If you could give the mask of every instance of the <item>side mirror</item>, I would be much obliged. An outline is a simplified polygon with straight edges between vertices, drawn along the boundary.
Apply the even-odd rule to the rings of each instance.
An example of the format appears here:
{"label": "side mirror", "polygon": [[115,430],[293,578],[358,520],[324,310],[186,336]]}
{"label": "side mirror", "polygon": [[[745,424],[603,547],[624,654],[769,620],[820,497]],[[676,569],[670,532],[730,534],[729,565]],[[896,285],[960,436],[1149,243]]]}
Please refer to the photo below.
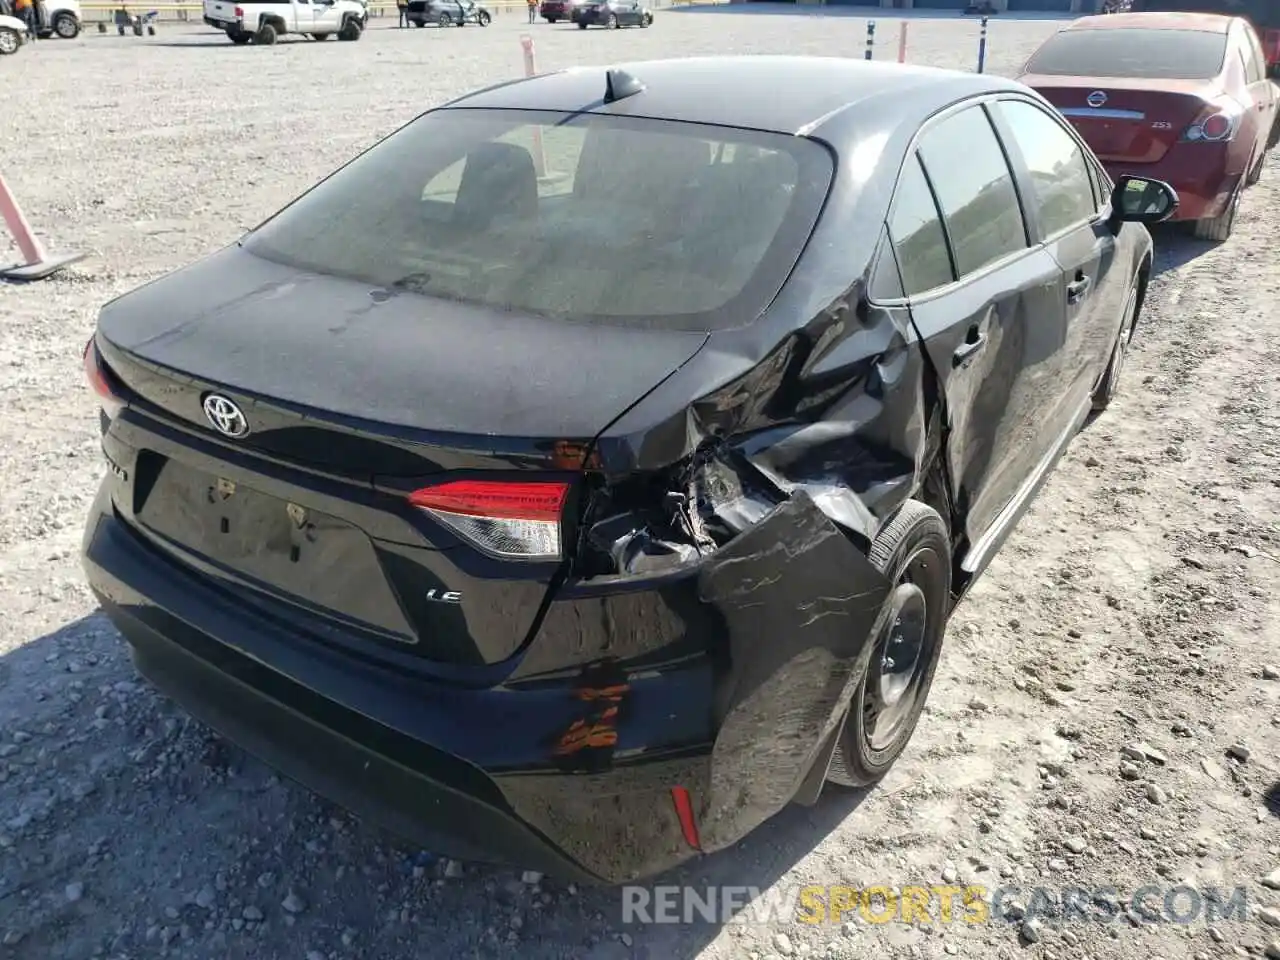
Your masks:
{"label": "side mirror", "polygon": [[1171,185],[1162,181],[1137,176],[1123,175],[1118,178],[1111,197],[1112,217],[1116,222],[1136,222],[1146,224],[1159,223],[1169,219],[1176,211],[1179,203],[1178,195]]}

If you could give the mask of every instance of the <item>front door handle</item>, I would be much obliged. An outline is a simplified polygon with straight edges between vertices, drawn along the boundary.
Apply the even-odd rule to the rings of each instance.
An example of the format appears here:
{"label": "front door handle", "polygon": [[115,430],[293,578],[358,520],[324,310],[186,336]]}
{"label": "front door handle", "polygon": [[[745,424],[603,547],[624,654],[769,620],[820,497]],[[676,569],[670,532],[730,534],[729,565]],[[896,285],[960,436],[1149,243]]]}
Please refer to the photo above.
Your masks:
{"label": "front door handle", "polygon": [[971,326],[967,333],[965,341],[953,351],[953,367],[961,367],[970,361],[986,344],[986,337],[977,326]]}
{"label": "front door handle", "polygon": [[1092,280],[1087,276],[1078,273],[1076,280],[1068,284],[1066,288],[1068,304],[1077,304],[1086,296],[1092,285]]}

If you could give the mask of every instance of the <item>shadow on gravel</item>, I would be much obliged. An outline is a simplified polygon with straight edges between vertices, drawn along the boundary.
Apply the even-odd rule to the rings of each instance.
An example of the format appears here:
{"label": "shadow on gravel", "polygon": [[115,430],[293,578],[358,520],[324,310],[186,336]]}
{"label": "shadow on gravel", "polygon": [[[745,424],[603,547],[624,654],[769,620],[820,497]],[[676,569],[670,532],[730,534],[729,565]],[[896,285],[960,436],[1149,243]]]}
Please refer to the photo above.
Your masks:
{"label": "shadow on gravel", "polygon": [[[165,946],[195,960],[264,960],[271,957],[364,956],[395,960],[432,956],[596,960],[693,960],[722,930],[693,911],[691,923],[625,923],[621,889],[574,888],[551,877],[524,884],[519,869],[464,863],[460,877],[445,859],[403,843],[285,779],[185,714],[136,675],[121,638],[104,615],[95,612],[0,657],[0,937],[34,959],[151,954]],[[735,905],[748,921],[768,922],[799,908],[798,890],[770,888],[858,807],[867,792],[832,790],[813,808],[788,807],[733,849],[702,858],[645,884],[652,905],[656,886],[687,885],[702,899],[710,886],[737,886]],[[834,874],[820,883],[852,882]]]}
{"label": "shadow on gravel", "polygon": [[1199,240],[1190,235],[1185,224],[1159,224],[1151,231],[1155,247],[1153,271],[1155,275],[1176,269],[1214,249],[1220,245],[1211,241]]}
{"label": "shadow on gravel", "polygon": [[1264,801],[1264,805],[1269,814],[1280,819],[1280,780],[1270,786],[1263,795]]}

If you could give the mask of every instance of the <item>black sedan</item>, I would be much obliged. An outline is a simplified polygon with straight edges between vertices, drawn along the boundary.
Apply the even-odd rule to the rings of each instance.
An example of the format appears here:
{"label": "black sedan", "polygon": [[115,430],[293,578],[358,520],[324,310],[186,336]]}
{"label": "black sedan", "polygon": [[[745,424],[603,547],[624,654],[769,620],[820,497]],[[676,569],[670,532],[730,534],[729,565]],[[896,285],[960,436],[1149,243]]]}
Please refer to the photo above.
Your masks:
{"label": "black sedan", "polygon": [[442,27],[461,26],[472,23],[488,27],[492,18],[490,11],[470,0],[410,0],[407,9],[407,19],[418,27],[423,27],[430,22]]}
{"label": "black sedan", "polygon": [[572,8],[571,18],[582,30],[591,25],[599,25],[613,30],[623,26],[632,26],[647,27],[653,23],[653,14],[649,9],[635,0],[589,0]]}
{"label": "black sedan", "polygon": [[83,537],[86,577],[147,678],[191,712],[303,784],[441,854],[509,862],[579,880],[622,882],[731,845],[790,803],[813,804],[823,788],[875,783],[905,748],[925,703],[951,609],[977,578],[1085,419],[1111,402],[1150,277],[1153,244],[1143,223],[1166,219],[1178,200],[1165,184],[1125,179],[1114,187],[1076,132],[1039,95],[1003,78],[843,59],[743,56],[577,69],[488,88],[426,113],[348,164],[228,248],[106,304],[83,360],[101,406],[106,472]]}

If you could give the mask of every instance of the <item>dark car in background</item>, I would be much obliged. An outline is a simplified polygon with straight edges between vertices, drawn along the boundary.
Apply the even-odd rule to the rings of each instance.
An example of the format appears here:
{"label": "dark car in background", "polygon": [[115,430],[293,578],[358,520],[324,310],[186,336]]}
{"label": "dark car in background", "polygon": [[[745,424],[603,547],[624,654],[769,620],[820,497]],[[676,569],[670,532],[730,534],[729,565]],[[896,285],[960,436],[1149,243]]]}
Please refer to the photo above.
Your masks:
{"label": "dark car in background", "polygon": [[471,23],[487,27],[492,19],[491,12],[486,8],[469,0],[409,0],[407,12],[408,20],[420,28],[431,22],[441,27],[462,26]]}
{"label": "dark car in background", "polygon": [[101,410],[106,472],[83,533],[86,578],[145,676],[185,708],[294,779],[439,854],[520,864],[570,879],[621,883],[732,845],[788,804],[879,781],[906,747],[925,704],[951,611],[982,573],[1086,418],[1112,403],[1151,273],[1152,239],[1142,223],[1167,218],[1178,201],[1164,183],[1124,179],[1113,188],[1081,137],[1035,92],[997,76],[832,58],[741,56],[584,67],[490,87],[418,116],[227,248],[105,304],[83,359]]}
{"label": "dark car in background", "polygon": [[562,20],[571,20],[575,9],[581,6],[585,0],[543,0],[539,9],[539,15],[548,22],[553,24]]}
{"label": "dark car in background", "polygon": [[1175,219],[1191,222],[1198,237],[1222,242],[1230,235],[1243,191],[1261,177],[1267,151],[1280,139],[1277,88],[1267,77],[1265,60],[1258,36],[1246,19],[1209,14],[1133,13],[1079,18],[1046,40],[1028,60],[1019,79],[1054,103],[1084,137],[1114,180],[1124,173],[1168,181],[1181,199]]}
{"label": "dark car in background", "polygon": [[623,26],[631,26],[648,27],[653,21],[653,12],[637,0],[587,0],[572,9],[572,18],[581,30],[596,24],[611,29],[616,29]]}

